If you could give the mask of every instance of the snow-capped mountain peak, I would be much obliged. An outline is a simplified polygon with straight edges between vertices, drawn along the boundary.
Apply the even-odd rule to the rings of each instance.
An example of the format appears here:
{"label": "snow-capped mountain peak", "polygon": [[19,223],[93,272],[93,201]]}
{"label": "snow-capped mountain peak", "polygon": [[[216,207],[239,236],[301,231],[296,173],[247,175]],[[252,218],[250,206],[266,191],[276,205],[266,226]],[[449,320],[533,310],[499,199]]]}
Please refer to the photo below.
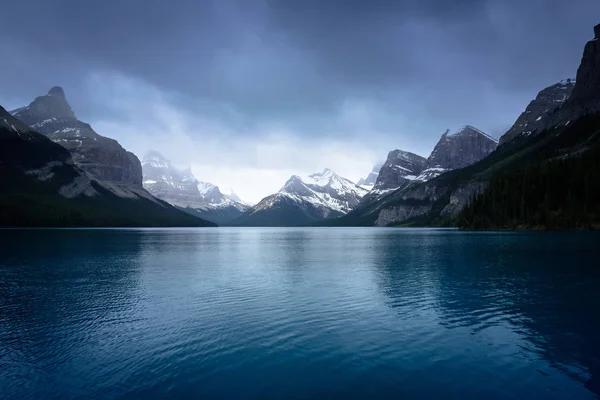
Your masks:
{"label": "snow-capped mountain peak", "polygon": [[242,225],[300,225],[309,223],[316,220],[340,216],[347,213],[358,204],[361,198],[366,194],[367,190],[340,176],[331,169],[327,168],[319,172],[313,173],[304,178],[297,175],[292,175],[278,192],[263,199],[238,220]]}
{"label": "snow-capped mountain peak", "polygon": [[281,189],[279,193],[329,209],[342,213],[346,213],[352,209],[367,192],[367,190],[340,176],[331,169],[327,168],[320,172],[313,173],[304,178],[297,175],[292,175]]}
{"label": "snow-capped mountain peak", "polygon": [[307,183],[319,186],[325,186],[330,185],[334,182],[338,181],[341,179],[343,179],[332,170],[326,167],[323,171],[310,174],[305,180]]}

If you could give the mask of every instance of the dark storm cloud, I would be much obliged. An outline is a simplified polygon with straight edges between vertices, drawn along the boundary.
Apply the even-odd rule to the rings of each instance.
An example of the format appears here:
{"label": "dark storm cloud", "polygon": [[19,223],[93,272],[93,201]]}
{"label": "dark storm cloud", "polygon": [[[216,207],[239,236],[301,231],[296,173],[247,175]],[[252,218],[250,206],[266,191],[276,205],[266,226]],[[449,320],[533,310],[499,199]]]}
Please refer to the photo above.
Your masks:
{"label": "dark storm cloud", "polygon": [[497,135],[507,128],[537,91],[559,80],[574,76],[585,41],[590,38],[600,12],[598,0],[491,0],[487,1],[349,0],[218,0],[210,1],[114,0],[110,1],[44,0],[5,3],[0,20],[2,101],[25,101],[56,84],[62,84],[81,115],[93,118],[112,111],[98,106],[80,87],[88,73],[109,70],[150,83],[160,89],[181,95],[181,103],[193,110],[198,100],[205,113],[227,120],[223,107],[234,110],[237,117],[229,120],[235,129],[271,121],[286,125],[301,135],[361,135],[351,122],[336,125],[335,118],[341,112],[353,113],[353,103],[375,112],[370,125],[383,134],[397,133],[432,143],[444,129],[472,123]]}

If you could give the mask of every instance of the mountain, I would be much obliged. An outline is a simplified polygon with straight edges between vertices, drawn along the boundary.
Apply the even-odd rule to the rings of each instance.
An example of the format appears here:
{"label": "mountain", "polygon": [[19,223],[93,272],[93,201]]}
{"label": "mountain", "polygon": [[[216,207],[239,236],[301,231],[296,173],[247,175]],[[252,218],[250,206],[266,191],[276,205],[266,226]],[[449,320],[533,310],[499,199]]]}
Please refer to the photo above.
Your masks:
{"label": "mountain", "polygon": [[[600,25],[595,28],[595,39],[587,43],[571,95],[547,115],[543,109],[544,128],[533,134],[529,126],[516,122],[510,132],[511,138],[504,138],[502,145],[486,157],[467,167],[447,172],[427,182],[415,182],[373,202],[361,206],[334,222],[339,225],[458,225],[468,228],[534,227],[539,226],[545,228],[600,226],[600,212],[594,199],[594,188],[598,187],[597,162],[600,144]],[[564,174],[566,170],[579,175],[570,178]],[[539,189],[548,187],[548,181],[552,185],[546,192]]]}
{"label": "mountain", "polygon": [[383,193],[400,188],[414,179],[426,168],[426,159],[416,154],[396,149],[389,153],[385,162],[381,167],[372,192]]}
{"label": "mountain", "polygon": [[553,116],[557,109],[561,107],[570,96],[575,86],[575,79],[567,79],[548,87],[539,92],[535,99],[530,102],[526,109],[518,118],[514,124],[500,139],[500,144],[503,144],[513,139],[520,134],[530,135],[534,135],[546,129],[552,122]]}
{"label": "mountain", "polygon": [[[600,122],[600,23],[594,27],[594,38],[585,45],[574,88],[566,101],[554,111],[546,130],[542,131],[538,140],[526,141],[521,146],[521,153],[525,151],[535,155],[521,165],[494,175],[485,187],[474,195],[458,216],[457,221],[459,227],[473,229],[600,229]],[[514,139],[507,144],[517,146],[519,141]]]}
{"label": "mountain", "polygon": [[447,171],[466,167],[484,158],[496,149],[498,144],[498,140],[488,135],[482,131],[472,126],[468,125],[463,127],[453,134],[449,134],[447,130],[442,136],[434,148],[427,160],[426,167],[416,179],[418,181],[427,181],[436,177]]}
{"label": "mountain", "polygon": [[468,125],[450,135],[448,129],[442,136],[427,159],[412,153],[396,150],[389,153],[386,161],[382,167],[373,188],[367,195],[363,197],[359,208],[362,208],[396,190],[410,186],[414,182],[426,182],[448,171],[467,166],[479,161],[496,149],[498,141],[477,128]]}
{"label": "mountain", "polygon": [[362,197],[366,194],[367,190],[340,176],[330,169],[325,169],[321,172],[312,174],[305,178],[293,175],[278,192],[265,198],[239,218],[233,221],[234,225],[249,226],[295,226],[308,225],[312,222],[344,215],[357,205]]}
{"label": "mountain", "polygon": [[383,165],[383,163],[378,163],[373,167],[372,171],[368,174],[366,178],[361,178],[358,182],[357,184],[362,187],[369,190],[372,189],[375,184],[380,171]]}
{"label": "mountain", "polygon": [[37,97],[27,106],[11,111],[12,115],[26,124],[36,131],[45,135],[53,141],[66,148],[71,154],[76,165],[87,173],[89,177],[119,196],[132,198],[143,197],[150,198],[149,194],[142,188],[142,170],[140,161],[134,154],[125,150],[116,140],[105,137],[95,132],[90,125],[77,119],[66,99],[63,89],[59,87],[53,87],[46,95]]}
{"label": "mountain", "polygon": [[132,197],[120,197],[96,181],[89,178],[88,174],[77,166],[68,150],[28,126],[0,107],[0,189],[0,226],[44,226],[51,227],[74,226],[207,226],[212,225],[203,220],[188,215],[149,195]]}
{"label": "mountain", "polygon": [[221,193],[218,187],[210,183],[202,182],[196,179],[190,169],[182,170],[173,167],[170,161],[156,151],[151,151],[144,156],[142,165],[143,173],[143,186],[153,195],[191,214],[219,224],[226,223],[242,215],[250,207],[240,202],[236,201]]}

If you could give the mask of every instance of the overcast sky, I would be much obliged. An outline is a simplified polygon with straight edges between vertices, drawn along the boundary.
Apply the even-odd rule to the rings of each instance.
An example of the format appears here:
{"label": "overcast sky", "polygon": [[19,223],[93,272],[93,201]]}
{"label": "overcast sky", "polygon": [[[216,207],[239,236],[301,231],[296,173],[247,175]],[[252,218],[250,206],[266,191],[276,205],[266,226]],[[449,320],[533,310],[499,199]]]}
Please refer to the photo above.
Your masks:
{"label": "overcast sky", "polygon": [[585,42],[593,37],[593,26],[600,22],[600,0],[224,0],[107,0],[101,1],[61,0],[18,1],[3,3],[0,19],[0,104],[9,109],[25,105],[55,85],[62,86],[75,113],[81,120],[91,123],[98,133],[114,138],[141,158],[146,151],[155,148],[181,166],[190,165],[199,179],[234,189],[244,200],[255,201],[279,189],[291,174],[305,174],[328,167],[353,180],[366,176],[373,164],[385,158],[389,150],[399,148],[427,156],[445,129],[455,130],[469,123],[497,137],[506,131],[540,89],[575,75]]}

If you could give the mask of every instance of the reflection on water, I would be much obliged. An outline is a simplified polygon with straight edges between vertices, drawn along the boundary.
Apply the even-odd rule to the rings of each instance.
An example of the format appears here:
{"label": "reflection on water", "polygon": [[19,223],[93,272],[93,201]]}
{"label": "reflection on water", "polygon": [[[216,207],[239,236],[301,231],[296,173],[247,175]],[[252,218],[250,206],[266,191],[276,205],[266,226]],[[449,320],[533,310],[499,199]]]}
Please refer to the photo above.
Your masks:
{"label": "reflection on water", "polygon": [[315,398],[419,398],[426,397],[521,398],[594,398],[600,395],[600,263],[597,233],[472,233],[449,230],[340,228],[290,229],[219,228],[215,229],[50,230],[0,231],[0,392],[3,398],[139,398],[158,397]]}

